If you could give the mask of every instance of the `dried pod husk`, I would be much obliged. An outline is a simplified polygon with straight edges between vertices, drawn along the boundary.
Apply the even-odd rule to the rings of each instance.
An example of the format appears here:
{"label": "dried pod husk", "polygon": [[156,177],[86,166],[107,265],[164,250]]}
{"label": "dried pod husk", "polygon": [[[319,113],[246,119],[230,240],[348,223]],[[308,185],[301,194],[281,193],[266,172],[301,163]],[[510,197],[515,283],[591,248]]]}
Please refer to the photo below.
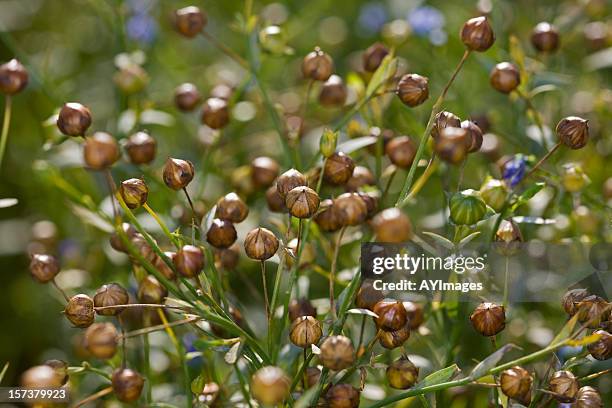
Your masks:
{"label": "dried pod husk", "polygon": [[408,325],[411,330],[416,330],[424,321],[424,313],[423,306],[419,304],[410,301],[406,301],[402,303],[406,310],[408,321]]}
{"label": "dried pod husk", "polygon": [[568,291],[563,295],[562,300],[562,306],[565,311],[569,316],[573,316],[578,310],[577,305],[584,299],[589,296],[588,290],[581,288],[573,289]]}
{"label": "dried pod husk", "polygon": [[504,206],[509,192],[507,185],[501,180],[492,178],[488,178],[481,187],[479,191],[482,198],[489,207],[493,208],[496,212],[500,212]]}
{"label": "dried pod husk", "polygon": [[457,165],[461,163],[466,159],[471,142],[469,132],[465,129],[457,127],[447,127],[442,129],[439,136],[434,141],[434,149],[437,155],[443,160],[451,164]]}
{"label": "dried pod husk", "polygon": [[313,344],[317,344],[322,335],[322,327],[320,322],[315,318],[311,316],[303,316],[295,319],[292,323],[290,330],[290,339],[292,343],[298,347],[307,348]]}
{"label": "dried pod husk", "polygon": [[21,387],[26,388],[58,388],[62,386],[62,383],[58,377],[55,370],[48,365],[40,365],[29,368],[21,375],[20,382]]}
{"label": "dried pod husk", "polygon": [[349,367],[355,362],[355,351],[350,339],[341,335],[333,335],[326,338],[321,345],[321,352],[319,358],[323,366],[331,370],[338,371]]}
{"label": "dried pod husk", "polygon": [[251,163],[251,177],[254,185],[258,187],[267,187],[272,185],[278,176],[280,167],[278,163],[273,159],[268,157],[262,156],[254,159]]}
{"label": "dried pod husk", "polygon": [[362,187],[377,184],[374,176],[370,169],[364,166],[355,166],[353,173],[351,177],[347,182],[345,187],[347,191],[354,192],[358,191]]}
{"label": "dried pod husk", "polygon": [[317,213],[314,218],[314,220],[321,230],[328,232],[334,232],[338,230],[342,227],[342,220],[341,215],[338,210],[336,206],[334,205],[334,201],[330,199],[326,199],[320,203],[319,211]]}
{"label": "dried pod husk", "polygon": [[45,360],[44,365],[52,368],[55,372],[58,381],[61,385],[65,385],[69,379],[68,370],[68,363],[62,360],[55,359]]}
{"label": "dried pod husk", "polygon": [[245,252],[249,258],[263,261],[269,259],[277,252],[279,245],[279,240],[271,231],[265,228],[259,227],[250,231],[245,237],[244,244]]}
{"label": "dried pod husk", "polygon": [[360,393],[358,389],[349,384],[337,384],[330,387],[325,396],[325,400],[329,408],[358,408],[360,401]]}
{"label": "dried pod husk", "polygon": [[503,306],[488,302],[483,302],[474,310],[470,317],[470,321],[477,332],[484,336],[490,337],[495,335],[500,332],[505,328],[505,310]]}
{"label": "dried pod husk", "polygon": [[385,152],[392,163],[398,167],[405,169],[409,168],[412,164],[416,155],[417,148],[412,140],[407,136],[400,136],[394,138],[387,143],[385,147]]}
{"label": "dried pod husk", "polygon": [[442,130],[448,127],[459,128],[461,127],[461,122],[460,118],[456,115],[450,112],[446,111],[442,111],[435,115],[434,124],[432,128],[431,136],[435,139],[439,137]]}
{"label": "dried pod husk", "polygon": [[394,349],[403,345],[407,341],[410,336],[410,329],[409,324],[407,324],[398,330],[391,331],[383,330],[379,331],[379,342],[381,346],[387,349]]}
{"label": "dried pod husk", "polygon": [[468,140],[470,141],[468,149],[468,153],[473,153],[479,151],[482,145],[483,141],[483,133],[480,127],[473,121],[466,120],[460,123],[462,128],[468,131]]}
{"label": "dried pod husk", "polygon": [[363,198],[358,193],[343,193],[334,200],[334,204],[339,212],[343,226],[354,226],[362,224],[366,219],[368,215],[368,208]]}
{"label": "dried pod husk", "polygon": [[108,168],[118,160],[120,156],[120,152],[117,142],[113,136],[105,132],[96,132],[93,136],[86,138],[83,150],[83,158],[88,167],[96,170],[100,170]]}
{"label": "dried pod husk", "polygon": [[401,357],[390,364],[386,371],[386,377],[389,384],[392,388],[404,390],[410,388],[417,383],[419,370],[407,357]]}
{"label": "dried pod husk", "polygon": [[35,280],[41,283],[46,283],[54,279],[56,275],[60,272],[60,265],[58,260],[54,256],[45,254],[33,254],[30,261],[29,269],[31,274]]}
{"label": "dried pod husk", "polygon": [[380,329],[391,331],[398,330],[405,326],[407,321],[407,313],[401,301],[384,299],[375,304],[372,311],[378,315],[378,316],[375,320],[378,327]]}
{"label": "dried pod husk", "polygon": [[511,220],[502,220],[498,229],[495,235],[494,242],[495,249],[504,256],[512,256],[518,252],[523,241],[524,241],[519,227],[515,222]]}
{"label": "dried pod husk", "polygon": [[[153,265],[166,279],[172,280],[176,279],[176,275],[174,270],[159,256],[155,258]],[[170,262],[174,265],[175,260],[176,256],[176,252],[165,251],[164,254],[168,259],[169,257]]]}
{"label": "dried pod husk", "polygon": [[193,6],[189,6],[176,10],[175,15],[175,26],[177,31],[182,35],[188,38],[192,38],[199,34],[203,30],[207,23],[207,15],[197,7]]}
{"label": "dried pod husk", "polygon": [[284,200],[288,192],[297,187],[302,186],[307,186],[308,184],[306,177],[301,173],[294,169],[290,169],[279,176],[276,183],[277,192]]}
{"label": "dried pod husk", "polygon": [[604,361],[612,358],[612,335],[604,330],[597,330],[592,333],[600,336],[599,340],[595,342],[588,345],[587,348],[592,357],[598,360]]}
{"label": "dried pod husk", "polygon": [[572,407],[577,408],[603,408],[604,406],[601,397],[599,393],[595,388],[588,386],[584,386],[579,389],[576,395],[575,401]]}
{"label": "dried pod husk", "polygon": [[491,70],[489,79],[492,87],[501,93],[508,94],[515,90],[519,86],[521,81],[519,69],[513,64],[509,62],[502,62],[495,65],[495,67]]}
{"label": "dried pod husk", "polygon": [[362,56],[363,67],[365,71],[370,72],[375,72],[378,68],[382,62],[385,57],[389,54],[388,48],[383,44],[379,42],[376,42],[366,49]]}
{"label": "dried pod husk", "polygon": [[[93,298],[95,308],[102,307],[125,305],[129,303],[129,294],[122,286],[116,283],[108,283],[110,284],[105,284],[98,288]],[[123,311],[123,308],[113,308],[109,309],[105,309],[96,311],[99,315],[110,316],[116,315]]]}
{"label": "dried pod husk", "polygon": [[119,193],[122,199],[125,203],[128,208],[133,209],[139,208],[147,202],[148,194],[149,190],[144,180],[136,178],[132,178],[121,182],[119,189]]}
{"label": "dried pod husk", "polygon": [[88,296],[84,294],[77,294],[69,299],[68,303],[64,310],[65,317],[76,327],[83,328],[90,326],[94,322],[95,316],[93,300]]}
{"label": "dried pod husk", "polygon": [[336,152],[326,159],[324,166],[323,175],[326,182],[333,185],[342,185],[348,182],[352,175],[355,167],[355,164],[352,158],[341,152]]}
{"label": "dried pod husk", "polygon": [[175,104],[179,110],[186,112],[192,111],[196,108],[199,103],[201,99],[201,95],[197,88],[194,84],[190,83],[183,83],[176,88],[174,92],[174,98]]}
{"label": "dried pod husk", "polygon": [[594,295],[590,295],[580,301],[575,305],[579,314],[579,321],[582,323],[588,324],[588,327],[594,329],[598,328],[601,322],[609,320],[610,314],[610,308],[608,302],[599,296]]}
{"label": "dried pod husk", "polygon": [[557,50],[559,46],[560,40],[560,36],[558,31],[554,26],[547,22],[539,22],[534,28],[531,35],[531,42],[535,49],[541,52],[553,52]]}
{"label": "dried pod husk", "polygon": [[192,278],[197,276],[203,269],[205,261],[205,256],[203,250],[199,247],[191,245],[185,245],[179,249],[176,254],[173,261],[177,272],[187,278]]}
{"label": "dried pod husk", "polygon": [[319,96],[319,101],[321,105],[326,106],[342,106],[345,104],[348,92],[347,88],[344,82],[340,76],[336,75],[331,75],[327,80],[322,86]]}
{"label": "dried pod husk", "polygon": [[458,225],[473,225],[482,220],[486,213],[486,204],[475,190],[465,190],[454,194],[451,198],[449,203],[450,217],[453,222]]}
{"label": "dried pod husk", "polygon": [[317,314],[317,310],[307,298],[302,298],[298,299],[292,299],[289,305],[288,315],[290,320],[294,321],[300,317],[309,316],[316,318]]}
{"label": "dried pod husk", "polygon": [[56,124],[61,133],[70,136],[83,136],[92,123],[92,116],[89,108],[79,103],[73,102],[64,104],[59,113]]}
{"label": "dried pod husk", "polygon": [[412,226],[409,219],[399,208],[391,207],[377,214],[372,220],[372,226],[378,242],[397,243],[405,242],[410,240],[412,235]]}
{"label": "dried pod husk", "polygon": [[495,35],[492,28],[489,23],[487,17],[483,16],[472,18],[465,22],[461,30],[460,35],[462,41],[467,48],[472,51],[483,52],[490,48],[495,43]]}
{"label": "dried pod husk", "polygon": [[138,293],[137,293],[139,301],[143,303],[152,304],[162,304],[168,295],[168,291],[155,277],[151,275],[147,275],[139,284]]}
{"label": "dried pod husk", "polygon": [[128,368],[119,368],[113,372],[111,379],[112,387],[114,393],[117,398],[118,399],[123,402],[131,402],[135,401],[140,397],[144,384],[144,378],[137,372]]}
{"label": "dried pod husk", "polygon": [[150,163],[155,159],[157,147],[157,143],[155,139],[146,132],[137,132],[129,137],[124,147],[131,162],[137,165]]}
{"label": "dried pod husk", "polygon": [[9,95],[13,95],[19,93],[27,86],[29,79],[29,74],[23,65],[16,59],[13,59],[1,65],[0,66],[0,92]]}
{"label": "dried pod husk", "polygon": [[265,194],[266,198],[266,201],[268,208],[271,212],[282,213],[288,211],[285,205],[284,198],[279,194],[275,183],[267,189]]}
{"label": "dried pod husk", "polygon": [[193,164],[187,160],[172,158],[168,158],[163,169],[163,178],[165,185],[174,190],[179,190],[185,188],[193,179],[195,170]]}
{"label": "dried pod husk", "polygon": [[332,74],[334,70],[334,66],[332,58],[318,47],[315,48],[315,49],[304,57],[302,64],[302,73],[304,78],[319,81],[326,81]]}
{"label": "dried pod husk", "polygon": [[276,405],[281,403],[286,399],[289,394],[291,380],[289,379],[281,368],[273,366],[265,366],[254,373],[251,379],[251,392],[256,400],[265,405]]}
{"label": "dried pod husk", "polygon": [[555,371],[549,382],[549,390],[553,393],[555,398],[560,402],[567,403],[573,402],[578,392],[579,384],[577,378],[569,371],[565,370]]}
{"label": "dried pod husk", "polygon": [[236,241],[237,237],[237,233],[235,228],[232,222],[225,220],[217,219],[216,217],[213,221],[208,231],[206,236],[209,243],[216,248],[228,248]]}
{"label": "dried pod husk", "polygon": [[287,193],[285,200],[285,204],[291,215],[297,218],[309,218],[314,215],[319,207],[320,201],[318,194],[311,188],[305,186],[301,186],[293,189]]}
{"label": "dried pod husk", "polygon": [[429,98],[428,78],[417,74],[405,74],[399,81],[396,89],[396,93],[401,102],[410,107],[415,107],[425,102]]}
{"label": "dried pod husk", "polygon": [[[111,247],[117,251],[125,253],[129,253],[123,242],[121,238],[117,232],[114,232],[111,236],[109,240]],[[122,223],[121,227],[123,231],[127,237],[130,241],[138,234],[135,228],[131,224],[127,223]]]}
{"label": "dried pod husk", "polygon": [[245,203],[236,193],[229,193],[217,201],[216,218],[222,219],[230,221],[234,223],[241,223],[248,216],[249,210],[248,206]]}
{"label": "dried pod husk", "polygon": [[570,116],[563,119],[557,124],[556,133],[560,141],[566,146],[572,149],[580,149],[587,145],[589,138],[589,132],[588,121],[582,118],[573,116]]}
{"label": "dried pod husk", "polygon": [[95,323],[88,327],[85,333],[85,346],[90,354],[99,359],[111,359],[115,354],[117,349],[118,339],[118,333],[114,325],[108,322],[102,323]]}
{"label": "dried pod husk", "polygon": [[499,379],[502,392],[511,399],[513,399],[525,405],[529,405],[531,401],[531,390],[533,382],[533,376],[526,370],[519,366],[515,366],[502,372]]}
{"label": "dried pod husk", "polygon": [[224,99],[216,98],[209,98],[204,102],[201,119],[204,124],[213,129],[220,129],[226,126],[229,122],[229,109],[227,103]]}
{"label": "dried pod husk", "polygon": [[321,370],[317,367],[310,367],[306,368],[306,383],[307,388],[311,388],[312,387],[318,383],[321,375]]}
{"label": "dried pod husk", "polygon": [[384,299],[383,292],[374,288],[372,279],[364,279],[356,295],[355,300],[355,305],[359,308],[373,310],[374,306],[379,302]]}

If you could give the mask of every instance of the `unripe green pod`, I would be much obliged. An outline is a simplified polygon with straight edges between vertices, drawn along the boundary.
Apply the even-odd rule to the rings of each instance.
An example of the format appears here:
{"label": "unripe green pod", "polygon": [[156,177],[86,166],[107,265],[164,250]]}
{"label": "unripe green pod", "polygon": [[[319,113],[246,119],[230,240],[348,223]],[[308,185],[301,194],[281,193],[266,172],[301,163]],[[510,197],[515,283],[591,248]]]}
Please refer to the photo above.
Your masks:
{"label": "unripe green pod", "polygon": [[449,205],[450,211],[450,217],[453,222],[458,225],[473,225],[482,220],[486,212],[486,205],[485,203],[477,192],[473,190],[466,190],[456,193],[451,197]]}
{"label": "unripe green pod", "polygon": [[490,178],[488,178],[485,182],[480,189],[480,194],[485,203],[495,210],[496,212],[500,212],[504,205],[508,194],[508,189],[505,183],[501,180]]}

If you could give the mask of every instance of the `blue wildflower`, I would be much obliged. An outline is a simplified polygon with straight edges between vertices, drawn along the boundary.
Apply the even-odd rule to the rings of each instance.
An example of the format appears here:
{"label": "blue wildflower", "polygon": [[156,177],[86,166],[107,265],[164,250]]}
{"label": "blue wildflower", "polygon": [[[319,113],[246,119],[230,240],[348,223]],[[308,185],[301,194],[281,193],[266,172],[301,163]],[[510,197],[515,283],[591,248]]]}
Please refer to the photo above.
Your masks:
{"label": "blue wildflower", "polygon": [[445,24],[445,19],[442,13],[436,8],[429,6],[421,6],[412,10],[408,15],[407,20],[415,33],[420,36],[429,36],[430,33],[435,32],[440,32]]}
{"label": "blue wildflower", "polygon": [[149,14],[135,14],[128,19],[127,24],[127,34],[130,39],[147,44],[150,44],[155,38],[157,31],[157,23]]}
{"label": "blue wildflower", "polygon": [[526,166],[526,159],[524,155],[518,154],[513,157],[512,159],[505,163],[503,173],[503,179],[512,187],[514,187],[521,181],[525,174]]}
{"label": "blue wildflower", "polygon": [[371,2],[366,4],[361,8],[358,20],[359,26],[369,34],[373,34],[378,32],[386,22],[388,18],[387,12],[384,6],[378,2]]}
{"label": "blue wildflower", "polygon": [[[185,334],[182,338],[182,342],[186,352],[188,353],[197,351],[193,343],[199,338],[195,333],[190,332]],[[202,357],[197,357],[188,361],[187,364],[191,366],[198,366],[203,362]]]}

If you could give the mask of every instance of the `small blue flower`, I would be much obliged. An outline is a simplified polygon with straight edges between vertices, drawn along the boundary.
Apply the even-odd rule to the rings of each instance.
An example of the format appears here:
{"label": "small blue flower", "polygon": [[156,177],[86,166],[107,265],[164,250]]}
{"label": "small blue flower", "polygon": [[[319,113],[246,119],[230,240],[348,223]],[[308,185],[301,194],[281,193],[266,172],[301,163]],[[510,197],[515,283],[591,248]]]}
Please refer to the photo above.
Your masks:
{"label": "small blue flower", "polygon": [[432,31],[440,32],[445,24],[445,19],[443,14],[436,8],[429,6],[421,6],[412,10],[408,15],[407,20],[415,33],[420,36],[428,36]]}
{"label": "small blue flower", "polygon": [[388,18],[387,12],[384,6],[378,2],[371,2],[366,4],[361,8],[358,20],[358,25],[369,34],[373,34],[378,32],[386,22]]}
{"label": "small blue flower", "polygon": [[[188,353],[197,351],[198,350],[194,347],[194,343],[199,337],[194,333],[189,332],[185,334],[182,338],[182,342],[186,352]],[[203,361],[202,357],[197,357],[188,361],[187,364],[191,366],[196,366],[200,365]]]}
{"label": "small blue flower", "polygon": [[157,31],[157,23],[149,14],[135,14],[128,19],[127,24],[127,34],[130,39],[147,44],[150,44],[155,38]]}
{"label": "small blue flower", "polygon": [[524,156],[520,154],[516,155],[510,160],[505,164],[503,172],[503,179],[512,187],[514,187],[521,181],[525,174],[526,166],[526,160]]}

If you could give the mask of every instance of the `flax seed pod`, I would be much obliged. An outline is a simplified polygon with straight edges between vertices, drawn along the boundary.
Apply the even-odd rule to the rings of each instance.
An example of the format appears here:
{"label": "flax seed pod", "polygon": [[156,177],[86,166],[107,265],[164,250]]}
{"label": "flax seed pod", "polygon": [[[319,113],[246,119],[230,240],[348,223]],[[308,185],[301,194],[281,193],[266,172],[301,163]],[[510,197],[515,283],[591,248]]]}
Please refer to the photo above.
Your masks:
{"label": "flax seed pod", "polygon": [[114,371],[111,378],[112,388],[115,395],[121,402],[131,402],[135,401],[140,397],[144,384],[144,378],[137,372],[128,368],[121,368]]}
{"label": "flax seed pod", "polygon": [[484,16],[474,18],[470,19],[464,24],[460,33],[461,39],[465,46],[470,50],[480,52],[485,51],[491,47],[495,41],[495,35],[486,17]]}
{"label": "flax seed pod", "polygon": [[505,311],[503,306],[488,302],[483,302],[478,306],[470,316],[470,320],[476,331],[482,335],[488,337],[493,336],[502,331],[505,327]]}
{"label": "flax seed pod", "polygon": [[45,254],[34,254],[31,259],[30,266],[29,265],[30,272],[34,279],[41,283],[45,283],[53,280],[60,271],[60,265],[58,260],[54,256]]}
{"label": "flax seed pod", "polygon": [[417,148],[412,140],[407,136],[400,136],[392,139],[385,145],[385,153],[393,164],[404,169],[408,169],[412,164],[416,155]]}
{"label": "flax seed pod", "polygon": [[56,124],[61,133],[70,136],[84,136],[92,121],[91,111],[85,106],[79,103],[73,102],[64,104],[59,113]]}
{"label": "flax seed pod", "polygon": [[95,357],[101,359],[110,359],[115,355],[118,342],[118,333],[115,327],[112,323],[105,322],[103,323],[95,323],[88,327],[85,333],[85,345],[87,350]]}
{"label": "flax seed pod", "polygon": [[218,219],[216,217],[213,221],[207,233],[207,240],[210,244],[216,248],[227,248],[231,246],[237,239],[237,235],[236,230],[234,226],[230,221]]}
{"label": "flax seed pod", "polygon": [[348,182],[352,175],[355,167],[354,161],[347,155],[341,152],[336,152],[326,159],[323,174],[325,181],[333,185],[342,185]]}
{"label": "flax seed pod", "polygon": [[355,359],[355,351],[350,339],[341,335],[333,335],[326,338],[321,345],[321,353],[319,356],[321,363],[327,368],[331,370],[338,371],[351,366]]}
{"label": "flax seed pod", "polygon": [[267,366],[258,370],[251,378],[251,392],[256,400],[265,405],[277,405],[284,401],[288,395],[291,381],[280,367]]}
{"label": "flax seed pod", "polygon": [[120,156],[120,152],[117,142],[113,136],[105,132],[97,132],[92,136],[87,138],[83,150],[83,154],[84,160],[88,167],[96,170],[100,170],[108,168],[118,160]]}
{"label": "flax seed pod", "polygon": [[279,245],[279,239],[268,229],[259,227],[250,231],[245,237],[244,244],[245,252],[249,258],[263,261],[269,259],[277,252]]}
{"label": "flax seed pod", "polygon": [[407,357],[401,357],[389,365],[386,371],[386,377],[389,383],[392,388],[405,390],[413,386],[417,382],[419,370]]}
{"label": "flax seed pod", "polygon": [[378,327],[380,329],[391,331],[398,330],[405,326],[407,321],[407,315],[406,310],[401,302],[393,300],[382,300],[373,306],[373,312],[379,316],[375,320]]}
{"label": "flax seed pod", "polygon": [[360,398],[360,392],[356,388],[349,384],[337,384],[330,387],[325,396],[325,400],[329,407],[330,408],[356,408],[359,406]]}
{"label": "flax seed pod", "polygon": [[297,187],[302,186],[306,186],[308,185],[306,177],[301,173],[294,169],[290,169],[279,176],[276,183],[277,191],[278,193],[284,200],[288,192]]}
{"label": "flax seed pod", "polygon": [[332,75],[334,68],[333,62],[330,56],[324,52],[317,46],[313,51],[306,55],[302,63],[302,71],[304,78],[320,81],[325,81]]}
{"label": "flax seed pod", "polygon": [[531,390],[533,382],[533,378],[529,372],[520,366],[516,366],[502,372],[499,379],[502,392],[507,396],[525,405],[529,405],[531,401]]}
{"label": "flax seed pod", "polygon": [[302,219],[305,218],[309,218],[314,215],[318,208],[320,203],[318,194],[315,191],[308,187],[303,186],[299,186],[288,192],[285,199],[285,204],[292,216]]}
{"label": "flax seed pod", "polygon": [[188,38],[192,38],[199,34],[203,30],[207,23],[207,15],[197,7],[193,6],[189,6],[176,10],[175,15],[175,26],[177,31],[182,35]]}
{"label": "flax seed pod", "polygon": [[407,341],[410,336],[410,329],[408,324],[397,330],[393,331],[381,330],[379,333],[379,342],[381,346],[387,349],[394,349],[403,345]]}
{"label": "flax seed pod", "polygon": [[292,343],[298,347],[307,348],[313,344],[317,344],[322,335],[322,327],[320,322],[315,318],[311,316],[303,316],[295,319],[292,324],[290,330],[290,339]]}
{"label": "flax seed pod", "polygon": [[67,318],[75,327],[84,328],[89,326],[93,323],[95,318],[94,305],[94,301],[88,296],[84,294],[79,294],[70,298],[64,310],[64,313]]}
{"label": "flax seed pod", "polygon": [[385,57],[389,54],[389,50],[383,43],[377,42],[368,47],[365,51],[362,56],[363,67],[365,71],[370,72],[375,72],[378,68],[382,62]]}
{"label": "flax seed pod", "polygon": [[554,26],[547,22],[539,22],[534,28],[531,35],[531,42],[534,47],[538,51],[547,53],[556,51],[558,49],[560,41],[560,36],[557,30]]}
{"label": "flax seed pod", "polygon": [[412,233],[412,226],[408,217],[398,208],[393,207],[384,210],[376,215],[372,220],[372,224],[376,237],[379,242],[396,243],[405,242],[411,239]]}
{"label": "flax seed pod", "polygon": [[396,92],[399,99],[406,105],[410,107],[415,107],[425,102],[429,98],[428,78],[417,74],[406,74],[399,80]]}
{"label": "flax seed pod", "polygon": [[248,216],[249,208],[236,193],[229,193],[217,201],[217,210],[216,214],[217,218],[224,219],[232,222],[233,223],[240,223]]}
{"label": "flax seed pod", "polygon": [[[126,290],[120,285],[116,283],[110,283],[101,286],[96,292],[93,299],[95,308],[102,307],[125,305],[129,303],[129,296]],[[123,308],[108,308],[110,309],[97,310],[97,314],[108,316],[116,315],[123,311]]]}
{"label": "flax seed pod", "polygon": [[573,402],[578,392],[579,386],[578,380],[576,378],[570,371],[564,370],[560,370],[553,374],[549,382],[549,390],[553,393],[555,398],[560,402],[566,403]]}
{"label": "flax seed pod", "polygon": [[278,176],[279,172],[279,165],[274,159],[267,157],[262,156],[254,159],[251,163],[251,177],[254,184],[259,187],[267,187],[272,185]]}

